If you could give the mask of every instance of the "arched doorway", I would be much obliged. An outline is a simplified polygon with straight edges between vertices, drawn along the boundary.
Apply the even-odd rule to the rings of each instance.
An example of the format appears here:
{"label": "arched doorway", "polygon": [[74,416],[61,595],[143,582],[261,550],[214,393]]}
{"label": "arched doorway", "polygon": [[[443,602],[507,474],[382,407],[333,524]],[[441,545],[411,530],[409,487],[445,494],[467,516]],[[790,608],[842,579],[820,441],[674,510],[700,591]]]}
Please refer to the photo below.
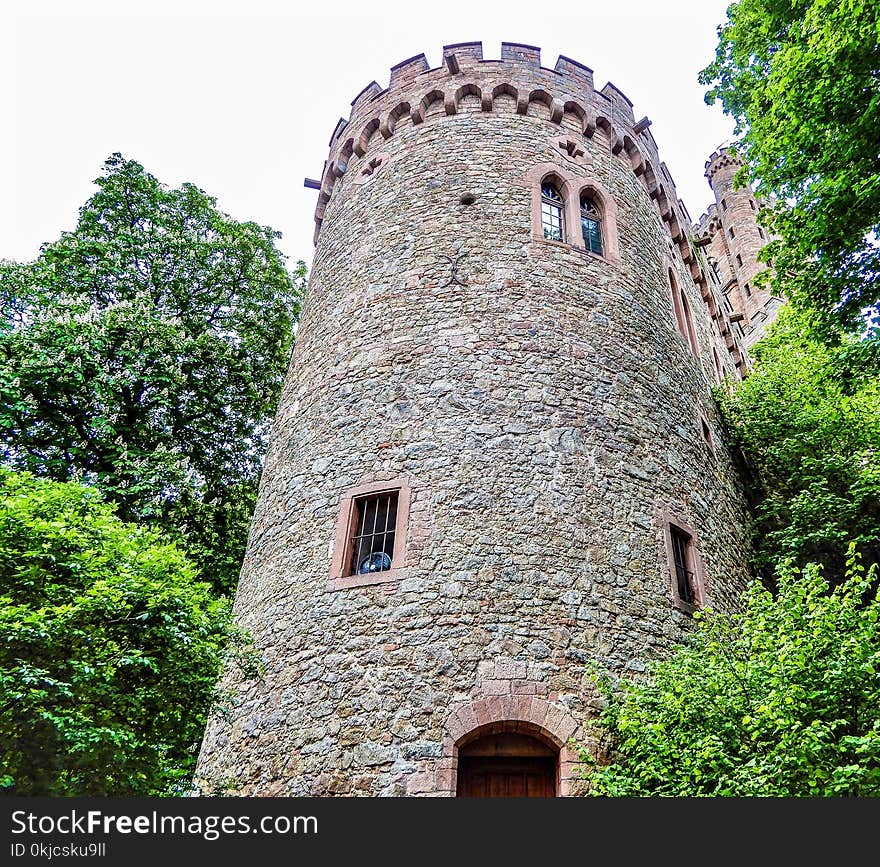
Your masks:
{"label": "arched doorway", "polygon": [[515,728],[496,723],[474,731],[458,746],[457,797],[556,797],[558,786],[559,749],[536,731],[523,730],[526,726],[514,724]]}

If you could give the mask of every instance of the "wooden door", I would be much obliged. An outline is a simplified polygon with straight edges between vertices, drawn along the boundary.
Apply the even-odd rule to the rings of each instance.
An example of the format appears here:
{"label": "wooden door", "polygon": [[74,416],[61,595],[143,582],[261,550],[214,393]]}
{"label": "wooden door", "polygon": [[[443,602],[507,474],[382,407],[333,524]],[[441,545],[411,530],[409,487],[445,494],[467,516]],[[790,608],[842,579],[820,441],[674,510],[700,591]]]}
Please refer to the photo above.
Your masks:
{"label": "wooden door", "polygon": [[462,797],[556,797],[558,750],[543,740],[520,731],[496,730],[461,745],[458,753],[457,794]]}
{"label": "wooden door", "polygon": [[554,797],[556,793],[556,763],[553,758],[512,756],[495,757],[475,756],[459,756],[457,794],[461,797]]}

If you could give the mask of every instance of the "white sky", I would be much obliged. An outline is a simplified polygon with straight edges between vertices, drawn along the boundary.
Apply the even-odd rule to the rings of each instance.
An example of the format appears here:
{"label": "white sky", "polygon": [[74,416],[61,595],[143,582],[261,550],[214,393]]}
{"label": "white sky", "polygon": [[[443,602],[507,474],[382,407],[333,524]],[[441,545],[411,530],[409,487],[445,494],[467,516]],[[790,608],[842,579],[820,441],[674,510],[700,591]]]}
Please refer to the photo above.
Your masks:
{"label": "white sky", "polygon": [[274,0],[151,0],[87,0],[12,2],[0,0],[0,124],[0,256],[23,261],[35,257],[40,244],[75,226],[78,208],[90,195],[104,159],[116,150],[138,161],[167,185],[191,181],[217,198],[219,207],[238,220],[253,220],[282,231],[281,248],[292,260],[311,260],[315,191],[303,188],[303,177],[319,178],[335,122],[348,114],[351,100],[371,79],[387,87],[390,66],[423,51],[432,67],[439,65],[443,44],[482,39],[485,58],[499,58],[501,40],[540,45],[543,65],[553,67],[560,52],[593,68],[597,89],[610,79],[633,101],[636,119],[647,114],[653,121],[652,131],[691,216],[696,220],[712,198],[702,170],[709,153],[732,135],[732,121],[704,103],[696,73],[713,58],[717,27],[724,19],[727,0],[560,0],[482,4],[445,0],[436,3],[333,0],[320,15],[297,13],[304,4]]}

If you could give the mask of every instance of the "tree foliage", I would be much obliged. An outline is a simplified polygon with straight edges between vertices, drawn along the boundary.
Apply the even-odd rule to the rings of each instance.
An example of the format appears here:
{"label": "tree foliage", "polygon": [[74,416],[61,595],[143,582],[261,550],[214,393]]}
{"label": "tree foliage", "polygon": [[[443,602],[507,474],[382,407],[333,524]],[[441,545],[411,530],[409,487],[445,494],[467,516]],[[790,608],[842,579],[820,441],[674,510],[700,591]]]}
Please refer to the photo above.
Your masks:
{"label": "tree foliage", "polygon": [[186,781],[192,772],[213,691],[227,649],[241,646],[241,638],[231,625],[229,600],[216,598],[207,584],[196,581],[197,570],[176,545],[165,543],[157,532],[122,522],[94,490],[76,483],[59,483],[0,468],[0,786],[18,795],[143,795],[168,793]]}
{"label": "tree foliage", "polygon": [[274,243],[279,234],[253,223],[239,223],[217,210],[215,200],[190,183],[170,190],[135,162],[116,154],[107,161],[95,195],[82,207],[76,228],[44,247],[34,263],[0,263],[0,287],[4,311],[0,321],[0,446],[4,463],[61,481],[78,478],[96,486],[114,504],[123,520],[153,523],[177,535],[211,581],[223,590],[234,587],[244,548],[268,427],[282,384],[305,271],[301,262],[291,278]]}
{"label": "tree foliage", "polygon": [[776,596],[755,580],[746,593],[739,614],[704,613],[691,642],[665,661],[654,663],[646,683],[624,682],[617,691],[602,683],[608,699],[601,721],[609,738],[610,762],[590,769],[591,794],[617,796],[880,796],[880,646],[876,566],[868,573],[852,558],[845,582],[829,594],[827,581],[814,565],[799,573],[787,567],[780,571]]}
{"label": "tree foliage", "polygon": [[880,561],[880,340],[859,338],[837,330],[834,343],[827,340],[827,332],[819,332],[811,313],[784,307],[767,335],[754,349],[756,364],[749,377],[730,392],[718,392],[719,402],[733,441],[743,450],[752,471],[747,487],[754,503],[754,543],[757,569],[769,578],[780,561],[790,559],[802,566],[809,562],[820,562],[831,583],[842,577],[849,545],[854,542],[867,563]]}
{"label": "tree foliage", "polygon": [[765,255],[773,260],[777,293],[816,308],[828,322],[833,316],[846,325],[860,325],[862,308],[868,308],[875,319],[880,315],[880,162],[877,131],[880,127],[880,5],[870,0],[740,0],[728,7],[727,20],[720,28],[715,60],[701,72],[700,81],[710,87],[706,101],[720,100],[726,112],[736,118],[740,149],[759,194],[775,198],[771,224],[781,240],[769,246]]}

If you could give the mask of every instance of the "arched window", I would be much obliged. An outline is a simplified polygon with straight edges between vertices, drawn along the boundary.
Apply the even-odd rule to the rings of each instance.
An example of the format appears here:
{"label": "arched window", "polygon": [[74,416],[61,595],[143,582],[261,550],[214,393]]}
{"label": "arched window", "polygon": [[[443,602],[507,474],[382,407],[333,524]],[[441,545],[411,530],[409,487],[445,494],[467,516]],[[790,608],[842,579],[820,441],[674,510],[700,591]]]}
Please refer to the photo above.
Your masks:
{"label": "arched window", "polygon": [[587,195],[582,195],[580,201],[581,226],[585,249],[601,256],[603,251],[600,214],[593,200]]}
{"label": "arched window", "polygon": [[541,216],[544,240],[564,241],[564,201],[556,186],[549,182],[543,182],[541,189]]}
{"label": "arched window", "polygon": [[678,330],[686,340],[693,354],[698,356],[698,350],[688,301],[683,291],[679,289],[671,269],[668,273],[673,299],[673,306]]}

